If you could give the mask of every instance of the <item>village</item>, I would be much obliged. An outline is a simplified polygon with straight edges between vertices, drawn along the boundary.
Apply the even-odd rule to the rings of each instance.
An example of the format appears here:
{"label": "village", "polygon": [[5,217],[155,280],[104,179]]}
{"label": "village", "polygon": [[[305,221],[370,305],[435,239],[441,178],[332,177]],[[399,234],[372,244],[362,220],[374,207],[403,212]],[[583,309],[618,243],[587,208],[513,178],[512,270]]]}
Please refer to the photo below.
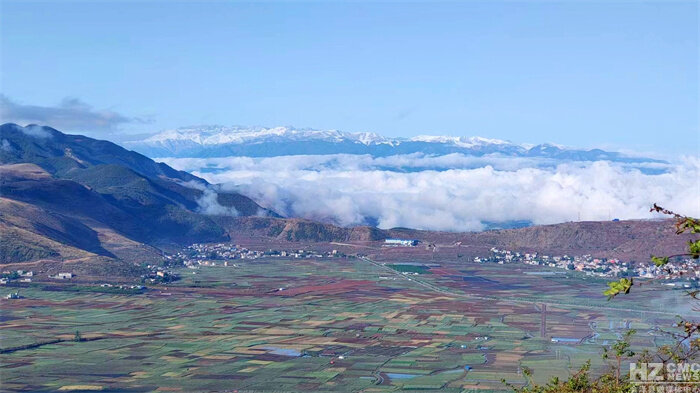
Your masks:
{"label": "village", "polygon": [[[17,270],[15,271],[3,271],[0,275],[0,285],[4,285],[12,282],[27,283],[31,283],[33,278],[35,275],[33,271]],[[47,276],[51,279],[60,280],[69,280],[73,278],[73,273],[69,272],[60,272],[53,275]]]}
{"label": "village", "polygon": [[[161,266],[151,265],[146,265],[147,273],[140,276],[142,283],[167,283],[179,280],[179,275],[172,272]],[[20,283],[30,284],[36,275],[33,271],[18,270],[14,271],[5,270],[0,273],[0,285],[4,285]],[[147,288],[142,285],[128,284],[101,283],[98,287],[119,290],[143,290]],[[77,276],[71,272],[60,272],[58,273],[46,276],[51,280],[64,281],[74,280]]]}
{"label": "village", "polygon": [[[572,256],[568,255],[554,256],[537,253],[525,253],[493,247],[490,251],[490,255],[485,257],[478,256],[471,259],[476,263],[487,263],[506,264],[519,263],[535,266],[540,266],[584,273],[589,276],[606,277],[635,277],[665,281],[664,285],[688,288],[700,286],[700,264],[695,260],[687,258],[673,260],[662,267],[657,266],[650,262],[629,262],[614,258],[596,258],[590,255]],[[335,249],[324,251],[309,249],[301,249],[285,250],[281,249],[253,250],[243,246],[231,243],[195,243],[174,254],[164,254],[161,265],[147,265],[148,272],[140,277],[142,283],[158,284],[176,281],[180,279],[179,275],[171,271],[170,268],[184,267],[195,269],[204,266],[238,267],[236,261],[251,261],[266,258],[320,259],[325,258],[356,258],[362,254],[347,254]],[[3,271],[0,275],[0,286],[11,282],[31,283],[35,272],[18,270],[16,271]],[[385,239],[383,247],[415,247],[420,241],[411,239]],[[54,280],[70,280],[76,277],[72,272],[60,272],[48,277]]]}
{"label": "village", "polygon": [[[552,256],[535,253],[523,253],[502,249],[492,248],[490,257],[476,257],[472,260],[477,263],[496,263],[500,264],[521,263],[529,265],[544,266],[582,272],[587,275],[603,277],[635,277],[676,281],[682,281],[681,285],[685,287],[698,286],[700,279],[700,264],[695,260],[686,258],[670,262],[662,267],[655,266],[651,261],[632,263],[613,258],[595,258],[590,255],[576,256],[565,255],[561,256]],[[675,286],[675,283],[668,283],[669,286]]]}
{"label": "village", "polygon": [[189,246],[182,251],[172,255],[166,255],[163,257],[165,266],[172,266],[183,265],[190,268],[196,268],[200,266],[237,266],[231,261],[240,260],[254,260],[262,258],[294,258],[298,259],[305,258],[346,258],[351,257],[337,250],[333,250],[324,252],[312,250],[305,250],[301,249],[293,250],[282,250],[270,249],[266,251],[258,251],[230,243],[213,243],[209,244],[201,243],[197,243]]}

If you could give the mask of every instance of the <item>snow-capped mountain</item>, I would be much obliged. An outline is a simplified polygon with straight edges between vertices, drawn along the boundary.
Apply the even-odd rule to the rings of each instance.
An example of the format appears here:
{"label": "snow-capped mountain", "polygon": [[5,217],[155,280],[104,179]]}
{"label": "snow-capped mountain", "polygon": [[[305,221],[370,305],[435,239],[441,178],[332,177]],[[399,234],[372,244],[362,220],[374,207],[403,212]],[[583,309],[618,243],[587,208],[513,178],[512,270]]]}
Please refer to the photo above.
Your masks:
{"label": "snow-capped mountain", "polygon": [[530,145],[512,143],[508,141],[478,137],[466,137],[422,135],[410,138],[389,138],[373,133],[353,133],[331,130],[298,129],[291,127],[251,127],[199,126],[167,130],[140,141],[124,142],[125,146],[151,157],[221,157],[234,156],[267,157],[290,155],[355,154],[364,154],[379,157],[401,154],[420,153],[430,155],[442,155],[456,153],[475,156],[494,155],[549,158],[562,160],[589,161],[603,160],[634,163],[654,162],[659,163],[663,161],[648,158],[627,156],[616,152],[607,152],[599,149],[587,150],[571,149],[550,144]]}
{"label": "snow-capped mountain", "polygon": [[433,143],[450,144],[466,148],[472,148],[481,145],[504,145],[513,144],[511,142],[495,139],[491,139],[475,136],[477,137],[464,137],[442,136],[421,135],[408,139],[414,142],[422,142]]}
{"label": "snow-capped mountain", "polygon": [[248,128],[236,126],[232,127],[214,126],[203,126],[201,127],[187,127],[164,131],[145,140],[145,144],[154,145],[176,141],[190,141],[202,146],[211,145],[220,145],[232,143],[237,144],[242,144],[250,142],[273,141],[283,139],[296,141],[317,140],[332,142],[341,142],[345,140],[350,140],[367,145],[390,142],[390,140],[373,133],[348,133],[335,130],[326,130],[298,129],[290,127],[280,127],[268,128],[258,127]]}

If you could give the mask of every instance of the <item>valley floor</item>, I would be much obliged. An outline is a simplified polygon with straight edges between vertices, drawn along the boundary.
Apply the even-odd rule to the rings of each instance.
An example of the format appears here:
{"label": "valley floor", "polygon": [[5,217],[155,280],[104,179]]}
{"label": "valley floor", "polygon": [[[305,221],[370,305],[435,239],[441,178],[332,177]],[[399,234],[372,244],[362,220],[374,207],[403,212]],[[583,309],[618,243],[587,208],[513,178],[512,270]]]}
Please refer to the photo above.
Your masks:
{"label": "valley floor", "polygon": [[[602,367],[601,347],[617,339],[628,328],[636,329],[634,349],[652,348],[667,340],[656,328],[669,328],[684,303],[680,292],[669,291],[663,302],[651,301],[653,292],[645,291],[608,303],[601,294],[603,280],[523,266],[438,261],[427,270],[400,262],[384,263],[362,258],[288,259],[268,258],[237,262],[235,266],[178,270],[183,279],[167,286],[155,286],[140,294],[99,293],[67,291],[68,287],[35,285],[19,289],[23,299],[0,299],[0,342],[2,350],[15,349],[0,355],[0,384],[3,391],[56,391],[102,389],[106,391],[276,391],[380,392],[406,389],[485,392],[507,391],[500,379],[523,385],[522,367],[534,368],[536,380],[568,375],[569,369],[592,359],[594,369]],[[14,288],[2,288],[3,297]]]}

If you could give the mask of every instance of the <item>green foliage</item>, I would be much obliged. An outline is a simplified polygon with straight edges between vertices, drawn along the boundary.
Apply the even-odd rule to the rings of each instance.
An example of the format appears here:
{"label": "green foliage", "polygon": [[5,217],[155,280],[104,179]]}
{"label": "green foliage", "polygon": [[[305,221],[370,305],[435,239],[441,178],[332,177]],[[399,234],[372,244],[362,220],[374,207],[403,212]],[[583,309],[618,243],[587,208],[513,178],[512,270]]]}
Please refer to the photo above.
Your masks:
{"label": "green foliage", "polygon": [[615,358],[630,357],[636,354],[630,350],[630,345],[631,337],[637,332],[634,330],[629,330],[624,334],[623,340],[619,340],[615,343],[609,348],[604,348],[603,359],[609,359],[612,354]]}
{"label": "green foliage", "polygon": [[[700,233],[700,220],[691,217],[681,216],[676,218],[678,219],[676,226],[676,233],[681,234],[687,232],[692,234],[696,234]],[[688,241],[688,255],[695,259],[700,258],[700,239],[696,239]]]}
{"label": "green foliage", "polygon": [[669,258],[667,257],[662,257],[652,256],[651,259],[654,264],[659,267],[665,265],[669,262]]}
{"label": "green foliage", "polygon": [[700,233],[700,220],[690,217],[681,216],[679,223],[676,224],[677,230],[677,234],[683,233],[687,231],[694,234]]}
{"label": "green foliage", "polygon": [[698,240],[688,242],[690,256],[695,259],[696,259],[700,258],[700,239],[696,239]]}
{"label": "green foliage", "polygon": [[608,282],[607,284],[609,288],[602,293],[607,296],[609,300],[621,293],[627,294],[630,290],[633,283],[632,279],[623,278],[618,281]]}

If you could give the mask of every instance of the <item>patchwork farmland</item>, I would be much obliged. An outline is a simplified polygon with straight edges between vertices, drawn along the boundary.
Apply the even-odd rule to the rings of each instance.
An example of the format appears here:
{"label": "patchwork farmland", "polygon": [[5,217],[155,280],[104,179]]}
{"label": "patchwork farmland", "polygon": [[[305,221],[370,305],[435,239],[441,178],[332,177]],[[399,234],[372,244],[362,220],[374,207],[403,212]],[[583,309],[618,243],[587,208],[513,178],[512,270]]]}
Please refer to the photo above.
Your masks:
{"label": "patchwork farmland", "polygon": [[163,286],[154,286],[141,294],[76,292],[60,285],[45,287],[38,285],[20,288],[22,299],[1,300],[0,315],[0,378],[2,391],[56,391],[85,390],[123,391],[277,391],[378,392],[404,390],[428,390],[490,392],[508,391],[501,381],[524,384],[523,367],[536,368],[535,380],[554,375],[564,376],[590,358],[594,369],[602,367],[601,347],[615,340],[630,327],[638,331],[633,343],[635,349],[651,348],[666,342],[657,326],[669,326],[680,312],[680,293],[669,291],[664,302],[651,302],[651,288],[615,302],[606,302],[600,291],[604,284],[600,280],[524,266],[481,265],[442,261],[421,267],[400,260],[383,263],[363,258],[293,259],[277,258],[238,262],[236,267],[213,267],[179,270],[182,280]]}

